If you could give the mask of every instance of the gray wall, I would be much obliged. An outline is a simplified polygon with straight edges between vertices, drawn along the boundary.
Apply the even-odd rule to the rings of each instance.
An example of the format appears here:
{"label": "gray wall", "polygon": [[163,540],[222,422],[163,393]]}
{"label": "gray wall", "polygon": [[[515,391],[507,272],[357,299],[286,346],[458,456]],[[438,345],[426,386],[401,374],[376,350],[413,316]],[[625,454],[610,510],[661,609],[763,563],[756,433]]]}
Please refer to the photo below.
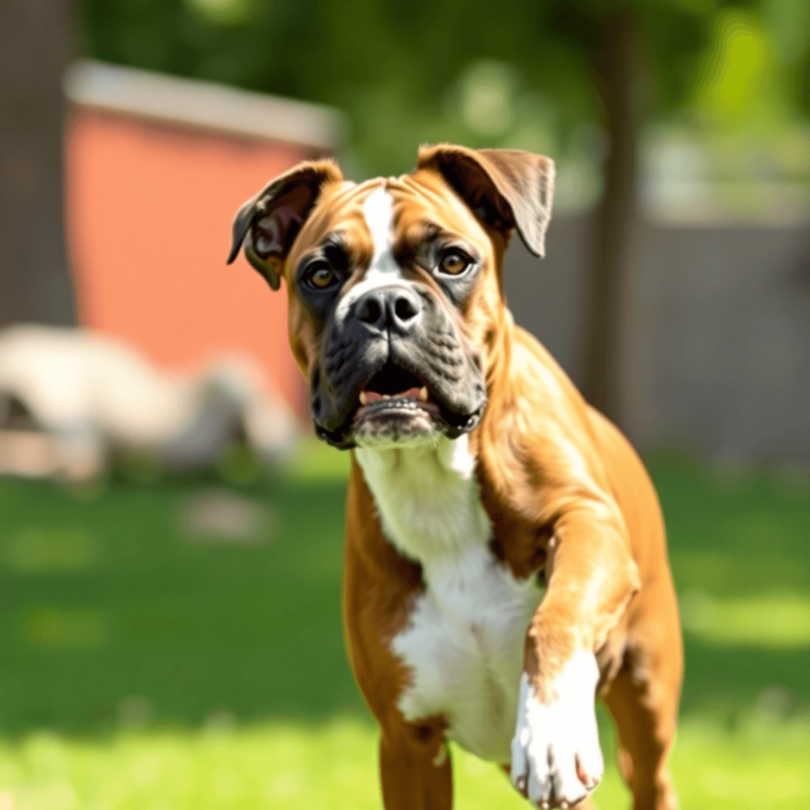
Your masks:
{"label": "gray wall", "polygon": [[[640,448],[676,446],[731,460],[761,460],[810,464],[810,227],[777,228],[765,226],[667,227],[640,225],[623,329],[622,383],[625,394],[623,427]],[[536,260],[516,238],[507,257],[505,284],[509,303],[517,322],[535,333],[576,381],[579,377],[580,338],[584,296],[583,270],[588,248],[588,221],[585,217],[553,219],[548,236],[546,260]]]}

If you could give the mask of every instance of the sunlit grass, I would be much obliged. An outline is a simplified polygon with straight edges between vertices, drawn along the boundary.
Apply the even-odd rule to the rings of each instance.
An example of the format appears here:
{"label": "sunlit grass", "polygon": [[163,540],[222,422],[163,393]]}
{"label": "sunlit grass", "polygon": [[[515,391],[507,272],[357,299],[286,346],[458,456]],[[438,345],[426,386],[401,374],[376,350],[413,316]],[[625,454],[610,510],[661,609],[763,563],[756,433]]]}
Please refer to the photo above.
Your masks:
{"label": "sunlit grass", "polygon": [[687,631],[706,641],[724,646],[759,647],[778,650],[810,647],[810,597],[787,591],[754,594],[747,597],[715,599],[704,591],[693,590],[685,593],[680,601],[683,624]]}
{"label": "sunlit grass", "polygon": [[[226,808],[241,810],[320,808],[327,810],[376,810],[381,806],[376,771],[376,732],[371,724],[339,718],[322,725],[263,725],[253,728],[186,731],[122,732],[102,741],[79,741],[43,732],[0,747],[0,790],[15,799],[15,807],[37,810],[138,810],[164,808],[176,810],[202,810]],[[456,750],[455,759],[459,808],[521,807],[525,804],[512,793],[505,776],[496,769]]]}
{"label": "sunlit grass", "polygon": [[[217,727],[189,730],[122,731],[100,740],[83,740],[45,732],[34,733],[17,740],[0,742],[0,806],[26,810],[289,810],[379,810],[380,802],[375,760],[377,732],[369,722],[337,718],[323,724],[264,724],[248,728]],[[810,723],[809,719],[787,721],[752,714],[733,731],[714,720],[687,717],[682,724],[672,764],[682,807],[727,810],[805,810],[810,804]],[[497,768],[453,748],[457,810],[518,810],[526,807]],[[627,807],[628,796],[612,763],[594,797],[601,810]]]}
{"label": "sunlit grass", "polygon": [[808,810],[810,802],[810,718],[779,721],[768,715],[751,714],[733,731],[725,730],[719,725],[699,716],[688,718],[682,722],[673,762],[673,770],[683,809],[714,807],[721,810]]}
{"label": "sunlit grass", "polygon": [[6,743],[1,750],[0,786],[16,799],[19,807],[34,810],[148,810],[166,808],[181,810],[286,808],[330,808],[350,810],[376,807],[377,790],[368,764],[373,762],[374,740],[370,727],[351,721],[335,721],[316,727],[281,725],[242,729],[214,728],[192,731],[175,730],[124,732],[99,741],[74,740],[50,733],[36,733],[16,743]]}
{"label": "sunlit grass", "polygon": [[[73,493],[49,484],[0,481],[0,810],[288,810],[379,810],[375,728],[362,703],[347,666],[340,626],[341,529],[348,457],[313,443],[304,445],[285,473],[259,480],[182,476],[133,483],[114,476],[92,493]],[[672,766],[683,809],[806,810],[810,805],[810,543],[810,487],[802,480],[782,480],[766,474],[721,476],[699,466],[670,460],[652,464],[668,523],[673,570],[684,608],[686,663],[682,718]],[[526,808],[499,769],[454,750],[457,809]],[[247,521],[237,539],[219,531],[202,536],[188,512],[213,492],[213,506],[266,508],[265,523]],[[601,738],[610,764],[595,799],[601,810],[628,807],[628,797],[609,756],[614,741],[604,715]]]}

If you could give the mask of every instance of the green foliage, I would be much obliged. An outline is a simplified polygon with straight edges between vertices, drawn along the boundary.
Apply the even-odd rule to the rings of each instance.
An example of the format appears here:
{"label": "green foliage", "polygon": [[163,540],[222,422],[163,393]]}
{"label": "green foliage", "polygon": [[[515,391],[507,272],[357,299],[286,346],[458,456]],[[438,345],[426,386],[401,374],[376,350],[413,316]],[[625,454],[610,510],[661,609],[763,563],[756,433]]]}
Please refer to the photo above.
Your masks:
{"label": "green foliage", "polygon": [[[559,164],[558,209],[590,207],[600,195],[599,168],[605,154],[602,103],[608,88],[600,72],[602,47],[618,15],[630,15],[635,29],[642,119],[664,121],[723,142],[717,156],[765,149],[781,161],[784,139],[803,140],[796,120],[810,112],[810,3],[800,0],[503,0],[499,3],[415,0],[406,4],[364,0],[80,0],[84,53],[96,58],[335,105],[347,113],[351,134],[341,157],[345,172],[356,179],[411,170],[419,143],[449,141],[476,147],[518,148],[552,155]],[[735,175],[753,172],[746,157],[734,164]]]}
{"label": "green foliage", "polygon": [[461,141],[469,145],[528,148],[560,155],[581,151],[581,126],[600,121],[595,62],[611,18],[621,12],[635,16],[643,45],[644,70],[664,106],[683,100],[700,53],[709,39],[710,17],[703,2],[666,0],[610,3],[594,0],[503,1],[499,3],[414,0],[406,4],[365,0],[306,0],[270,2],[255,0],[83,0],[81,7],[85,52],[99,59],[234,84],[248,88],[332,104],[348,112],[352,129],[352,157],[360,171],[395,172],[411,168],[417,144],[427,141]]}

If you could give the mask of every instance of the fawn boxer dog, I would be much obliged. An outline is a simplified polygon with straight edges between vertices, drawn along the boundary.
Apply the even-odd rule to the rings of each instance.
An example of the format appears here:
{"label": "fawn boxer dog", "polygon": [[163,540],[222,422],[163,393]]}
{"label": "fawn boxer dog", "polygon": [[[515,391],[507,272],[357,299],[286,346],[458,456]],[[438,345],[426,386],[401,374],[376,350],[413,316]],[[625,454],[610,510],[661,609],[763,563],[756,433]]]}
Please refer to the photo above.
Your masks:
{"label": "fawn boxer dog", "polygon": [[595,714],[595,697],[602,695],[618,729],[620,766],[637,808],[672,809],[676,803],[666,763],[675,728],[682,664],[679,620],[657,497],[642,464],[618,429],[587,404],[541,344],[514,324],[503,294],[502,265],[509,238],[515,229],[532,253],[542,256],[552,200],[554,172],[551,160],[525,152],[442,146],[421,148],[414,173],[354,184],[329,159],[301,163],[266,186],[236,213],[230,262],[241,250],[275,290],[287,283],[290,349],[309,383],[313,423],[320,438],[353,454],[347,508],[343,607],[348,650],[355,677],[381,729],[380,764],[383,800],[387,810],[449,810],[453,785],[446,739],[507,769],[515,788],[538,808],[586,806],[604,771]]}

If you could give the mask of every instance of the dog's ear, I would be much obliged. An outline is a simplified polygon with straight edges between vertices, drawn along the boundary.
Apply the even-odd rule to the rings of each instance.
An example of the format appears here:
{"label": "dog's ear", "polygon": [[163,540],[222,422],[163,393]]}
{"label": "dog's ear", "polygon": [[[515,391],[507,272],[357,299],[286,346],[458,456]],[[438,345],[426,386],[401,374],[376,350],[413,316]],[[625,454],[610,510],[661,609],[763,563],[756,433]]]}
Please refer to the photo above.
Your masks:
{"label": "dog's ear", "polygon": [[303,161],[272,181],[255,196],[242,205],[235,217],[233,224],[233,241],[227,264],[232,264],[242,246],[248,260],[264,277],[275,291],[279,288],[284,262],[294,240],[317,200],[322,187],[326,183],[343,181],[343,177],[337,165],[331,160]]}
{"label": "dog's ear", "polygon": [[517,150],[495,149],[474,150],[454,145],[422,146],[418,154],[417,168],[437,171],[445,180],[466,202],[476,215],[492,227],[508,235],[515,227],[530,251],[543,257],[545,233],[550,219],[554,185],[554,163],[549,158]]}

